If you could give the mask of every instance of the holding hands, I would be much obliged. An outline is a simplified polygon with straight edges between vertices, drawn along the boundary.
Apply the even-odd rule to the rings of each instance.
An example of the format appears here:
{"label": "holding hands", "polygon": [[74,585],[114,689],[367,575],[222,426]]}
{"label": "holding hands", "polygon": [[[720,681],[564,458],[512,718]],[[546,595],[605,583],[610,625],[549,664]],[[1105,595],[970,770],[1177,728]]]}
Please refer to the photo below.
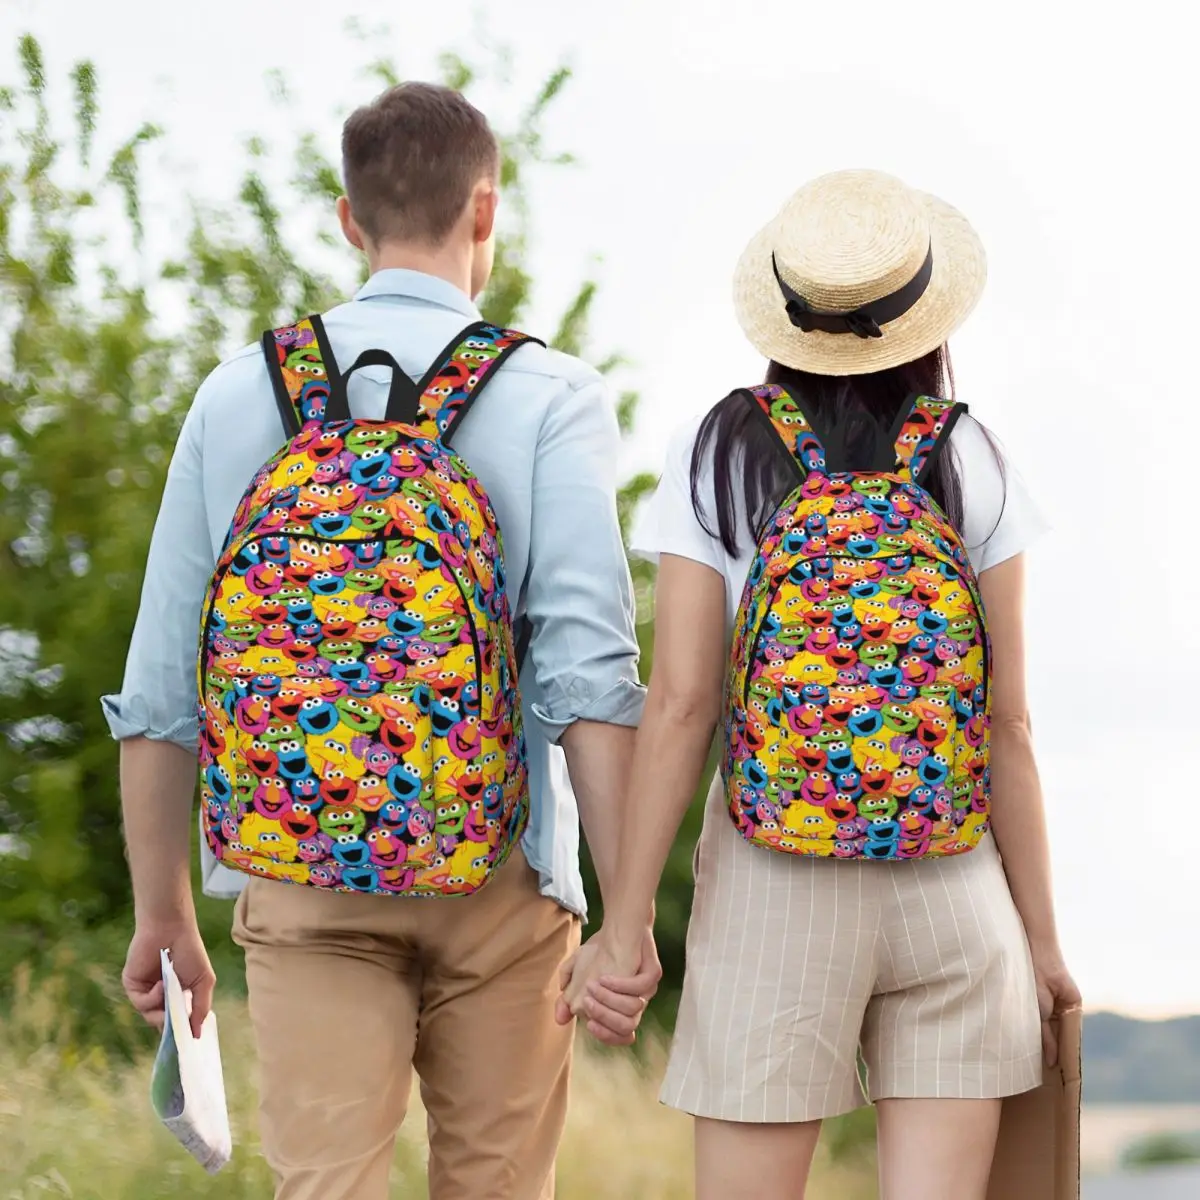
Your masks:
{"label": "holding hands", "polygon": [[563,1026],[576,1017],[584,1022],[590,1034],[602,1043],[611,1046],[627,1046],[633,1044],[644,1011],[657,990],[662,973],[651,928],[645,927],[637,943],[625,943],[603,927],[563,965],[560,974],[561,994],[557,1003],[556,1018]]}

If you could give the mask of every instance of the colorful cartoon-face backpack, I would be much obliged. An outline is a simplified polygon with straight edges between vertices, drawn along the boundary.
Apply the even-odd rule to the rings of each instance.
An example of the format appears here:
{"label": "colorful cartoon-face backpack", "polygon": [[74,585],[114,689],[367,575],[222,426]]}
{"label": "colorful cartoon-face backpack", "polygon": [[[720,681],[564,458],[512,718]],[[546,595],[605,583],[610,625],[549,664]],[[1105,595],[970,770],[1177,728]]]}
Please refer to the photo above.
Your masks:
{"label": "colorful cartoon-face backpack", "polygon": [[761,386],[744,394],[783,445],[796,469],[796,484],[764,527],[737,613],[728,675],[723,776],[731,817],[752,844],[794,854],[889,860],[962,853],[975,847],[989,826],[989,643],[978,585],[959,535],[923,484],[965,406],[921,395],[907,402],[898,417],[895,444],[871,470],[850,470],[832,460],[794,397],[778,386]]}
{"label": "colorful cartoon-face backpack", "polygon": [[[483,885],[521,836],[528,812],[526,763],[514,644],[499,528],[484,488],[450,446],[453,434],[507,356],[530,338],[481,323],[467,329],[416,385],[385,351],[369,351],[340,376],[318,316],[264,335],[264,352],[288,441],[253,479],[236,512],[207,593],[199,658],[202,810],[208,844],[223,863],[251,874],[341,891],[427,896],[466,895]],[[363,365],[387,365],[394,369],[384,421],[356,420],[349,414],[345,383],[351,372]]]}

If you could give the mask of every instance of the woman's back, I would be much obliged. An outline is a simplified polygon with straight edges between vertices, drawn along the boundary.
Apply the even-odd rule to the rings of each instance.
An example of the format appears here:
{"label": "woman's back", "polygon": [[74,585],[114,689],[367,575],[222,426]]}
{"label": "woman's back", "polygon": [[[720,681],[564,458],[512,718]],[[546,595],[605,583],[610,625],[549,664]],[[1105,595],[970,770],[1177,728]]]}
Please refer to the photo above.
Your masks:
{"label": "woman's back", "polygon": [[[748,515],[745,489],[735,486],[730,499],[731,527],[736,533],[733,550],[722,542],[719,519],[722,496],[718,494],[717,448],[712,437],[702,441],[702,432],[712,413],[689,420],[673,435],[667,449],[659,487],[640,509],[631,537],[632,551],[654,562],[660,553],[673,553],[710,566],[725,578],[730,629],[756,547],[754,524]],[[984,428],[971,415],[963,415],[950,435],[949,455],[961,484],[961,537],[977,574],[1030,547],[1047,527],[1019,474]],[[745,447],[725,449],[725,474],[734,481],[745,479]],[[693,463],[698,442],[702,452],[695,466],[693,503]],[[777,504],[787,490],[776,488],[771,497]]]}

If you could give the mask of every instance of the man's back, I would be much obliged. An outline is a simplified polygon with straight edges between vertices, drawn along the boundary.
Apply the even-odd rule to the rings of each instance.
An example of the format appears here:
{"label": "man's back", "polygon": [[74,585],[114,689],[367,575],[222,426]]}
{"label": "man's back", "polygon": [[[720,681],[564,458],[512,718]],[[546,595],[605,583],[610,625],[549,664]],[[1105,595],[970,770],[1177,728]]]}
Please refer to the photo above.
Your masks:
{"label": "man's back", "polygon": [[[640,703],[631,620],[632,598],[614,509],[619,433],[609,392],[596,370],[564,354],[527,343],[509,357],[453,435],[453,444],[486,489],[499,522],[512,612],[531,621],[535,632],[521,682],[529,743],[531,816],[524,849],[546,892],[577,913],[584,909],[572,801],[554,742],[564,726],[580,718],[631,724]],[[218,367],[200,389],[181,434],[149,559],[142,609],[156,618],[139,620],[122,695],[106,699],[111,721],[120,737],[146,731],[191,745],[196,737],[194,658],[205,584],[223,545],[234,512],[254,474],[286,440],[260,345],[248,347]],[[409,270],[378,271],[354,299],[326,313],[324,322],[336,361],[343,370],[367,349],[384,349],[416,380],[480,314],[460,290],[443,280]],[[348,381],[351,412],[359,418],[382,419],[390,380],[386,367],[364,367]],[[204,850],[206,890],[228,896],[240,890],[245,878],[218,865]],[[212,558],[178,558],[181,545],[195,552],[207,542]]]}

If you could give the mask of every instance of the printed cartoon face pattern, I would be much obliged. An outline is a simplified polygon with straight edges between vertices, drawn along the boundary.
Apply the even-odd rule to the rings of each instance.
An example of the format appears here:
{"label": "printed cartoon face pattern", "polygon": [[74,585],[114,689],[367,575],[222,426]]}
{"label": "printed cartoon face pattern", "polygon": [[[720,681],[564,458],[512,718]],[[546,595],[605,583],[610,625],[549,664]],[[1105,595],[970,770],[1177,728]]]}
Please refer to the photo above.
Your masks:
{"label": "printed cartoon face pattern", "polygon": [[308,320],[274,333],[279,371],[301,429],[256,476],[237,511],[205,605],[199,664],[202,800],[207,842],[222,862],[253,874],[335,890],[435,896],[471,893],[483,884],[521,835],[527,815],[526,761],[500,535],[483,486],[442,440],[476,387],[523,335],[488,327],[473,330],[426,388],[416,425],[352,420],[323,423],[330,394],[319,324]]}
{"label": "printed cartoon face pattern", "polygon": [[783,852],[862,859],[891,859],[963,853],[976,845],[988,826],[989,748],[988,640],[975,577],[959,536],[918,480],[937,442],[949,432],[954,405],[934,398],[918,397],[896,440],[896,469],[887,473],[828,472],[822,445],[790,396],[777,387],[763,386],[751,394],[806,473],[803,481],[781,504],[762,538],[737,612],[726,698],[727,728],[722,770],[732,819],[749,842]]}

